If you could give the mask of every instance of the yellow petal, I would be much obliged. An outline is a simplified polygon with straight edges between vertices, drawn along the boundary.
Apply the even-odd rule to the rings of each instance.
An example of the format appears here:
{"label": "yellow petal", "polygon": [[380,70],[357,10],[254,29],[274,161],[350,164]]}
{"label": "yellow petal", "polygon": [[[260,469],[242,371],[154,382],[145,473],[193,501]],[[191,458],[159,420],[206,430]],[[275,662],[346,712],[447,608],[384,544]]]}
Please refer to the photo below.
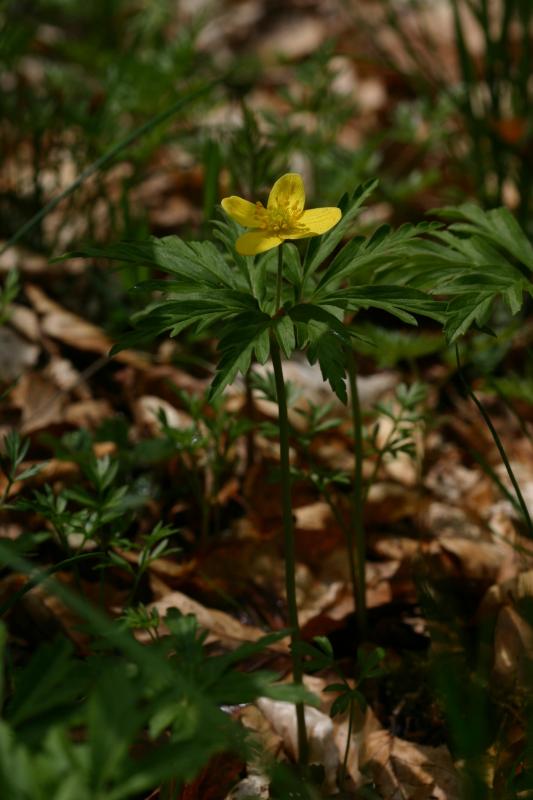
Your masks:
{"label": "yellow petal", "polygon": [[283,208],[291,207],[296,212],[302,213],[305,203],[305,192],[302,177],[296,173],[287,173],[277,180],[271,190],[268,201],[268,209],[271,210],[281,206]]}
{"label": "yellow petal", "polygon": [[253,255],[264,252],[277,246],[282,243],[282,239],[278,236],[274,236],[262,231],[254,231],[241,235],[236,242],[236,249],[239,254],[244,255]]}
{"label": "yellow petal", "polygon": [[244,227],[258,227],[257,208],[255,204],[237,196],[231,196],[222,199],[221,204],[225,212],[232,218]]}
{"label": "yellow petal", "polygon": [[290,238],[302,238],[306,236],[323,234],[334,226],[340,221],[342,214],[341,209],[334,207],[326,207],[322,208],[312,209],[304,211],[298,221],[298,225],[304,225],[308,232]]}

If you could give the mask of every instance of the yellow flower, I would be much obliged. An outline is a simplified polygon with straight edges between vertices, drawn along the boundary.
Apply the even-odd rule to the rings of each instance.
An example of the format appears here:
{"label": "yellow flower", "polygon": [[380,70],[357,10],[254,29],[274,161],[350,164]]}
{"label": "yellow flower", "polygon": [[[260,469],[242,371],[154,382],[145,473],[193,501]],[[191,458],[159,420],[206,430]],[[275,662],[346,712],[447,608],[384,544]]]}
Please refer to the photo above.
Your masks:
{"label": "yellow flower", "polygon": [[301,175],[294,173],[287,173],[278,179],[271,190],[266,209],[259,201],[255,204],[237,196],[232,196],[222,199],[221,204],[225,212],[242,226],[255,229],[237,238],[236,251],[242,255],[254,255],[278,246],[286,239],[299,239],[323,234],[339,222],[343,212],[337,207],[329,207],[313,209],[304,211],[305,199],[305,192]]}

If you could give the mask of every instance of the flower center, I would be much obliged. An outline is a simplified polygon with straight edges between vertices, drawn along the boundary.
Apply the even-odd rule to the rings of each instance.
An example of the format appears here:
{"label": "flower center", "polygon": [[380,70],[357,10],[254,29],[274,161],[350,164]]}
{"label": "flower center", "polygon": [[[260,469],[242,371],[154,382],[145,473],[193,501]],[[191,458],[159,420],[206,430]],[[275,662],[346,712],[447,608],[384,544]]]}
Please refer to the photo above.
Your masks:
{"label": "flower center", "polygon": [[255,215],[258,228],[274,235],[294,233],[294,232],[303,230],[304,226],[298,225],[298,221],[302,213],[296,206],[287,202],[279,204],[273,208],[269,209],[265,208],[260,202],[257,201]]}

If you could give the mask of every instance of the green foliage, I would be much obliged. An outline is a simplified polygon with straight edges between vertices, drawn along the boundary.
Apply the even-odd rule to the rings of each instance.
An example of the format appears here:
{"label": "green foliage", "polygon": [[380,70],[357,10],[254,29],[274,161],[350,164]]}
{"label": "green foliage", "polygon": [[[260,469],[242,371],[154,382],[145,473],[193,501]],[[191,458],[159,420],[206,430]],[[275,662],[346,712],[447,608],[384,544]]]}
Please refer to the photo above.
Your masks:
{"label": "green foliage", "polygon": [[275,676],[261,671],[236,672],[235,665],[283,637],[284,631],[220,656],[207,656],[204,646],[205,635],[198,627],[196,620],[173,611],[165,619],[169,635],[158,639],[149,649],[130,645],[124,650],[102,639],[99,653],[84,663],[74,655],[73,647],[65,639],[39,647],[25,667],[12,674],[9,659],[2,664],[7,687],[0,731],[0,786],[5,796],[17,800],[39,800],[43,797],[132,800],[170,777],[180,784],[193,778],[214,753],[231,750],[243,753],[247,745],[243,733],[219,707],[237,702],[249,702],[259,696],[293,700],[305,697],[306,702],[316,702],[305,690],[273,683]]}
{"label": "green foliage", "polygon": [[380,464],[386,456],[395,457],[402,452],[412,456],[415,456],[415,444],[413,440],[413,425],[424,420],[423,407],[427,397],[427,386],[419,381],[408,386],[402,383],[396,387],[393,402],[376,403],[375,410],[392,421],[392,425],[384,442],[378,443],[379,426],[375,425],[372,430],[369,443],[371,452],[377,456],[376,464]]}
{"label": "green foliage", "polygon": [[[397,231],[381,228],[369,239],[360,238],[348,242],[328,266],[327,261],[350,227],[362,204],[377,184],[373,181],[357,189],[353,194],[342,199],[343,218],[329,233],[311,240],[302,268],[295,246],[287,245],[287,283],[282,294],[283,309],[275,309],[275,265],[272,252],[253,260],[235,255],[233,241],[240,228],[232,223],[217,223],[217,236],[227,249],[225,255],[210,242],[185,243],[174,237],[142,243],[125,243],[99,249],[86,249],[82,255],[142,265],[169,273],[171,280],[145,282],[140,288],[161,291],[161,296],[135,318],[136,330],[125,336],[115,350],[154,338],[164,332],[176,335],[190,325],[198,332],[217,329],[219,362],[209,398],[214,401],[238,373],[246,373],[253,358],[263,364],[269,358],[271,337],[275,336],[285,356],[290,357],[296,346],[307,349],[310,362],[318,361],[324,377],[342,401],[346,402],[344,347],[348,346],[354,333],[343,322],[345,315],[364,309],[377,309],[388,312],[409,324],[416,324],[415,313],[440,319],[443,311],[439,303],[417,289],[387,285],[379,278],[379,271],[401,264],[413,239],[423,232],[434,230],[434,225],[404,226]],[[375,272],[379,283],[373,282]],[[349,286],[340,286],[348,280]]]}
{"label": "green foliage", "polygon": [[0,508],[6,503],[11,489],[15,481],[24,481],[36,475],[41,469],[40,465],[29,466],[23,469],[20,468],[27,454],[30,442],[29,439],[22,440],[17,431],[13,430],[4,436],[2,451],[0,451],[0,471],[5,475],[6,481],[5,487],[0,498]]}
{"label": "green foliage", "polygon": [[485,211],[472,204],[465,204],[456,208],[441,209],[437,214],[454,221],[446,231],[430,231],[430,239],[412,242],[401,279],[410,285],[427,290],[436,295],[450,297],[446,309],[444,330],[449,342],[454,342],[472,327],[484,328],[489,321],[495,301],[501,299],[511,315],[516,315],[522,308],[525,298],[533,293],[529,274],[533,269],[533,246],[510,212],[504,208]]}
{"label": "green foliage", "polygon": [[446,344],[440,333],[431,334],[420,331],[412,332],[395,328],[387,328],[371,323],[357,323],[352,326],[358,338],[354,339],[353,346],[357,352],[374,360],[379,368],[387,368],[394,367],[403,362],[410,364],[421,358],[439,353],[445,348]]}
{"label": "green foliage", "polygon": [[13,268],[8,271],[3,285],[0,289],[0,325],[2,325],[9,320],[10,313],[10,306],[20,292],[20,276],[17,270]]}

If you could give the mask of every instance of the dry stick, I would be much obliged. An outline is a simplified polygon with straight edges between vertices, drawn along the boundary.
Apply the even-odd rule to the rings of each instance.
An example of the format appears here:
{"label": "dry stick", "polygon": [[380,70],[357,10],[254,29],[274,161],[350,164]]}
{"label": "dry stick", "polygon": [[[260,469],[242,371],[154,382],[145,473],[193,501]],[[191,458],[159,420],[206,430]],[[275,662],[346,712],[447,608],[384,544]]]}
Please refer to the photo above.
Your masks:
{"label": "dry stick", "polygon": [[[289,427],[286,392],[279,344],[273,335],[271,345],[271,355],[275,378],[278,410],[278,423],[280,439],[280,455],[285,565],[285,576],[288,616],[291,633],[291,645],[294,683],[300,686],[303,682],[303,666],[300,646],[301,638],[298,616],[295,571],[296,566],[294,528],[292,512],[291,483],[289,452]],[[308,758],[308,747],[304,703],[298,702],[296,708],[299,764],[306,765]],[[278,266],[276,292],[276,311],[279,311],[281,303],[282,270],[283,260],[282,245],[278,251]]]}
{"label": "dry stick", "polygon": [[478,409],[484,420],[492,436],[503,462],[516,495],[517,501],[522,511],[528,530],[529,537],[533,538],[533,523],[526,503],[515,475],[509,461],[501,440],[486,410],[470,386],[463,373],[460,358],[458,346],[456,344],[455,348],[458,371],[458,375],[465,390]]}
{"label": "dry stick", "polygon": [[171,117],[189,103],[207,92],[220,81],[216,80],[185,95],[167,109],[144,123],[82,171],[78,178],[59,195],[48,203],[36,214],[16,231],[14,235],[0,248],[0,256],[9,248],[18,242],[21,238],[38,224],[50,212],[55,209],[60,202],[70,195],[86,180],[115,158],[121,151],[127,148],[136,140]]}
{"label": "dry stick", "polygon": [[348,538],[348,547],[352,554],[355,550],[357,575],[356,588],[356,615],[359,634],[362,639],[366,636],[367,626],[366,591],[366,548],[363,519],[363,510],[364,498],[362,469],[363,465],[363,444],[362,419],[360,401],[357,385],[356,360],[355,354],[351,348],[347,348],[348,372],[351,400],[352,421],[354,434],[354,446],[355,458],[353,492],[351,506],[351,519],[350,534]]}

